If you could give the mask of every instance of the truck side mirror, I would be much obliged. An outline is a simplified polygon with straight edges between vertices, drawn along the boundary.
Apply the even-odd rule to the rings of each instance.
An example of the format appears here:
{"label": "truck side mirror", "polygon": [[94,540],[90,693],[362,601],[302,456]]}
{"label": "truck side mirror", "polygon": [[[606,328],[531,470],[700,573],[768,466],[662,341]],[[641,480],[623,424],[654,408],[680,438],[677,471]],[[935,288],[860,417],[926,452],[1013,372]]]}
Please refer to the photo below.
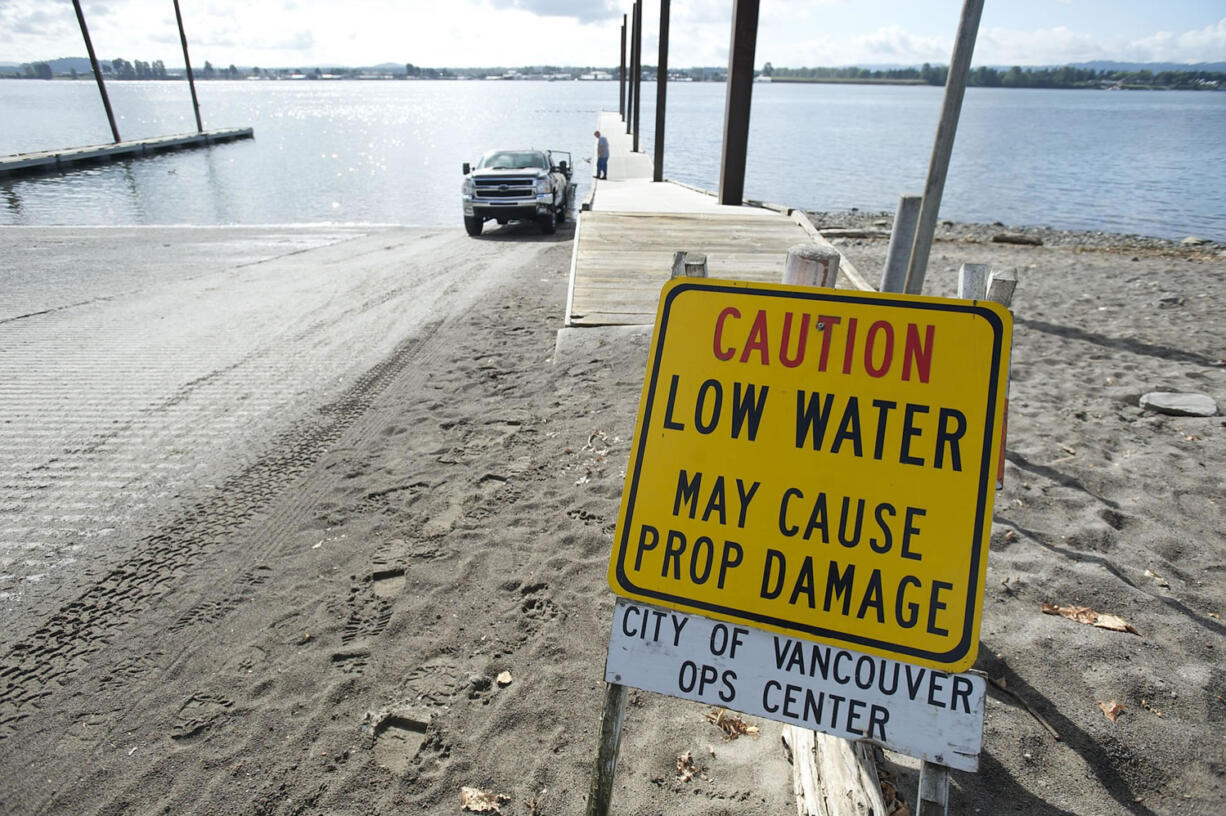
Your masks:
{"label": "truck side mirror", "polygon": [[467,176],[471,171],[471,166],[469,162],[464,162],[462,166],[463,174]]}
{"label": "truck side mirror", "polygon": [[560,169],[563,174],[569,174],[568,162],[562,160],[559,165]]}

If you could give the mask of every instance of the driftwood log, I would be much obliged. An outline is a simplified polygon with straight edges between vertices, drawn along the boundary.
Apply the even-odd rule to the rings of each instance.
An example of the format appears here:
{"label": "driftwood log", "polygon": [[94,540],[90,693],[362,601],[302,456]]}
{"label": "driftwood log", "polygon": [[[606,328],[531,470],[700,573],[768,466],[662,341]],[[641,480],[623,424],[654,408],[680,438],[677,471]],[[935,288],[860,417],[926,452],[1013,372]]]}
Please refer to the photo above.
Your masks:
{"label": "driftwood log", "polygon": [[829,238],[864,238],[885,239],[890,237],[890,232],[885,230],[875,229],[833,228],[825,228],[821,230],[824,235]]}
{"label": "driftwood log", "polygon": [[792,758],[794,787],[798,816],[875,816],[888,814],[870,745],[852,742],[787,724],[782,731],[782,739]]}
{"label": "driftwood log", "polygon": [[1043,246],[1043,241],[1040,237],[1013,233],[1000,233],[993,236],[990,240],[993,243],[998,243],[1022,245],[1033,246]]}

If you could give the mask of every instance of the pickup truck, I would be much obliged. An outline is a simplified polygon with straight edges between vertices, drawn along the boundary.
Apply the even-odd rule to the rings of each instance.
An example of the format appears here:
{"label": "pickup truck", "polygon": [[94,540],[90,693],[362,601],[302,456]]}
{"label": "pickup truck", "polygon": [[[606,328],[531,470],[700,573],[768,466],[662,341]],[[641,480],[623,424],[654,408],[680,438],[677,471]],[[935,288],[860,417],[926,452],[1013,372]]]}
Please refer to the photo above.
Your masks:
{"label": "pickup truck", "polygon": [[467,162],[463,164],[464,179],[462,190],[465,229],[470,236],[480,235],[485,220],[494,220],[501,225],[513,220],[535,220],[544,234],[554,234],[558,223],[565,220],[572,206],[575,186],[570,180],[573,172],[570,153],[563,151],[523,149],[519,150],[493,150],[484,154],[474,167]]}

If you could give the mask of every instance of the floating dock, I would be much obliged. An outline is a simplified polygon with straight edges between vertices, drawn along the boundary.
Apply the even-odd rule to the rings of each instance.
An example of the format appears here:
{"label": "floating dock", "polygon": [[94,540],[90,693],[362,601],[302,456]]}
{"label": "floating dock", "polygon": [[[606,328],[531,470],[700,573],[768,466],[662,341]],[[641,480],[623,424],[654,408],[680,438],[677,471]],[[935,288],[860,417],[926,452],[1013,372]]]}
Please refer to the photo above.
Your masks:
{"label": "floating dock", "polygon": [[[565,321],[567,327],[652,325],[655,319],[660,289],[669,280],[674,253],[681,250],[705,253],[710,277],[780,283],[788,249],[797,244],[829,244],[801,210],[748,202],[743,206],[720,205],[714,195],[677,182],[652,182],[652,160],[643,152],[632,152],[632,141],[617,113],[604,111],[599,114],[599,129],[611,142],[608,180],[597,180],[578,217]],[[846,285],[869,289],[853,266],[843,257],[839,271]]]}
{"label": "floating dock", "polygon": [[230,128],[193,133],[118,142],[110,144],[17,154],[0,157],[0,177],[47,171],[65,170],[84,163],[117,160],[171,150],[208,145],[253,137],[253,128]]}

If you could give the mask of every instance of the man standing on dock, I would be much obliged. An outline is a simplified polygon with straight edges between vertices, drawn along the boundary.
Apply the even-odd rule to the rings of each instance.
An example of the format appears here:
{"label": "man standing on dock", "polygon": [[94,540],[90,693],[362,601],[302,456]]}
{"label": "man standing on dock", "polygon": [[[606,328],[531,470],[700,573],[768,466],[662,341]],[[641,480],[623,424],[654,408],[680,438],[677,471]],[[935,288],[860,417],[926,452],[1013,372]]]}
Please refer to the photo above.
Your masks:
{"label": "man standing on dock", "polygon": [[597,140],[597,152],[596,179],[607,179],[608,162],[610,151],[608,139],[597,130],[593,133]]}

